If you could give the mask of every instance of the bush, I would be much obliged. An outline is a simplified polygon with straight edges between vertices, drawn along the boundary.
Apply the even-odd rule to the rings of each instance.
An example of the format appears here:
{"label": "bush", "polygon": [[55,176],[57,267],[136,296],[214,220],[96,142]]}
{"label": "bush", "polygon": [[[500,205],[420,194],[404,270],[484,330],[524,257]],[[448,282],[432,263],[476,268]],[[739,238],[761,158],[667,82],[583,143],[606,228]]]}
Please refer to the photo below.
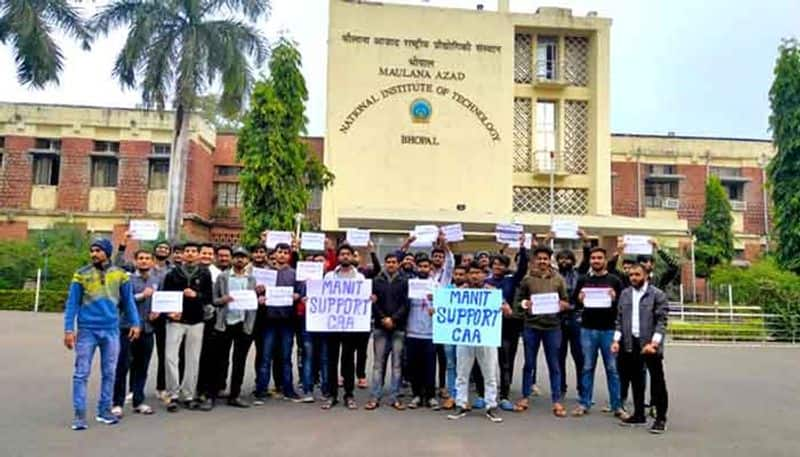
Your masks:
{"label": "bush", "polygon": [[770,322],[776,337],[796,336],[800,331],[800,276],[788,271],[780,269],[776,261],[769,256],[758,261],[748,268],[742,268],[730,266],[719,266],[714,269],[711,278],[715,284],[732,284],[734,299],[739,303],[749,306],[758,306],[764,313],[776,315]]}
{"label": "bush", "polygon": [[[35,296],[35,290],[29,290],[0,290],[0,310],[7,310],[30,311],[34,310]],[[62,291],[55,291],[41,290],[39,311],[48,312],[63,312],[67,296],[66,289]]]}
{"label": "bush", "polygon": [[763,341],[769,336],[766,330],[762,319],[748,319],[743,322],[690,322],[675,320],[669,322],[668,330],[671,337],[677,340],[693,340],[714,341],[718,340],[729,341]]}

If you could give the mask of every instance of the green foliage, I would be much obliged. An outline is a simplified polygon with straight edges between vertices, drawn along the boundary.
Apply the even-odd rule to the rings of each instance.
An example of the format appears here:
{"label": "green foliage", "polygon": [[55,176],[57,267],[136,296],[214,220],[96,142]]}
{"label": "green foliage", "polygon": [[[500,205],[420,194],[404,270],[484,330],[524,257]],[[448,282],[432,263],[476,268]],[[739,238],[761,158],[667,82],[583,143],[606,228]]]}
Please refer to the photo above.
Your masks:
{"label": "green foliage", "polygon": [[20,84],[29,85],[35,88],[42,88],[49,83],[58,83],[64,59],[61,49],[52,37],[54,27],[80,41],[85,50],[89,49],[92,38],[79,13],[79,8],[73,6],[66,0],[0,0],[0,43],[5,44],[10,42],[14,49],[14,55],[17,68],[17,77]]}
{"label": "green foliage", "polygon": [[776,321],[771,323],[776,330],[784,334],[797,335],[800,331],[800,276],[790,271],[781,269],[777,262],[771,257],[767,257],[755,262],[750,268],[741,268],[728,265],[722,265],[715,268],[712,273],[711,279],[714,284],[731,284],[733,289],[733,296],[736,302],[744,305],[760,307],[764,313],[777,315]]}
{"label": "green foliage", "polygon": [[333,176],[327,169],[309,150],[307,144],[300,139],[305,132],[306,118],[304,112],[308,95],[304,79],[300,70],[301,62],[300,54],[292,42],[282,38],[272,50],[269,66],[271,77],[256,83],[251,98],[250,108],[243,118],[243,125],[238,136],[237,158],[244,166],[239,179],[245,197],[241,215],[244,224],[243,241],[248,244],[257,241],[260,233],[263,229],[292,230],[295,224],[293,215],[305,212],[310,201],[312,190],[324,188],[333,181]]}
{"label": "green foliage", "polygon": [[686,340],[695,340],[712,341],[716,340],[729,341],[762,341],[770,336],[764,324],[763,319],[757,318],[753,318],[740,322],[691,322],[675,320],[670,321],[668,330],[671,337],[675,339]]}
{"label": "green foliage", "polygon": [[237,133],[241,125],[241,113],[236,113],[232,115],[227,115],[223,113],[220,104],[220,95],[211,93],[197,97],[197,111],[208,123],[214,127],[217,133]]}
{"label": "green foliage", "polygon": [[[34,310],[35,298],[35,290],[8,290],[0,289],[0,310],[5,310],[30,311]],[[40,300],[39,311],[46,312],[63,312],[68,292],[65,288],[64,290],[44,290],[40,291]]]}
{"label": "green foliage", "polygon": [[800,42],[794,39],[784,41],[779,48],[779,52],[774,71],[775,78],[769,93],[769,97],[772,111],[769,121],[777,153],[769,165],[768,172],[774,210],[773,217],[774,230],[778,240],[776,253],[778,262],[783,268],[800,273],[800,217]]}
{"label": "green foliage", "polygon": [[697,277],[707,277],[714,266],[729,263],[735,255],[733,239],[731,206],[725,190],[717,176],[710,176],[706,185],[705,198],[705,212],[701,223],[694,231],[697,240],[695,249],[696,267]]}

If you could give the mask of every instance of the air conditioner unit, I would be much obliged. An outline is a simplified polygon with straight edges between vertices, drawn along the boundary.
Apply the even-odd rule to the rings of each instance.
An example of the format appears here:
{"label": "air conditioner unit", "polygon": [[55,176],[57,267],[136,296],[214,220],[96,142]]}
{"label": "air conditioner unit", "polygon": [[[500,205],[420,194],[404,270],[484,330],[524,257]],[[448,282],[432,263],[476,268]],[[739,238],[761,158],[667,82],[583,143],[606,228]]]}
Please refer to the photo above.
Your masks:
{"label": "air conditioner unit", "polygon": [[662,208],[667,209],[678,209],[680,205],[680,203],[679,199],[671,198],[664,198],[662,201]]}
{"label": "air conditioner unit", "polygon": [[746,211],[746,201],[740,201],[732,200],[731,202],[730,200],[732,210],[741,212]]}

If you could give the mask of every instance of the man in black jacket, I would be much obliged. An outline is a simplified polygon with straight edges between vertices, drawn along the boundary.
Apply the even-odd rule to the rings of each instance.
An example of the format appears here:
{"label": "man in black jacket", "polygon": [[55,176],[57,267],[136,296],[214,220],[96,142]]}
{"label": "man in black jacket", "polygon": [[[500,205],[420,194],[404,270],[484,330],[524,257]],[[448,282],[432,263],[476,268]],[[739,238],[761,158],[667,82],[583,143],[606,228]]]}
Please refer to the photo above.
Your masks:
{"label": "man in black jacket", "polygon": [[664,376],[663,363],[664,337],[667,329],[668,303],[666,296],[661,290],[648,283],[644,265],[637,264],[631,267],[629,275],[632,286],[623,291],[619,300],[619,309],[611,352],[618,354],[619,373],[623,383],[631,382],[633,387],[634,411],[632,416],[623,420],[621,425],[644,425],[646,421],[644,410],[645,378],[642,371],[646,365],[651,377],[651,402],[655,407],[657,412],[656,419],[650,430],[654,434],[664,433],[666,429],[666,416],[668,404],[668,396]]}
{"label": "man in black jacket", "polygon": [[[163,291],[183,291],[183,302],[182,313],[169,313],[166,331],[167,388],[169,393],[168,411],[173,412],[177,411],[177,402],[180,398],[191,409],[200,407],[196,395],[198,368],[202,344],[204,324],[204,307],[212,303],[212,282],[208,269],[198,266],[199,244],[189,241],[184,246],[182,265],[169,271],[164,280]],[[181,343],[185,339],[184,349],[185,369],[183,379],[179,383],[178,362]]]}
{"label": "man in black jacket", "polygon": [[383,391],[386,367],[390,351],[392,358],[392,369],[390,399],[392,406],[399,410],[404,408],[398,397],[400,386],[402,370],[402,357],[405,334],[406,322],[409,310],[408,281],[407,277],[399,272],[400,260],[395,253],[390,253],[385,256],[383,271],[373,280],[373,346],[374,350],[371,400],[366,404],[365,409],[373,410],[379,406]]}

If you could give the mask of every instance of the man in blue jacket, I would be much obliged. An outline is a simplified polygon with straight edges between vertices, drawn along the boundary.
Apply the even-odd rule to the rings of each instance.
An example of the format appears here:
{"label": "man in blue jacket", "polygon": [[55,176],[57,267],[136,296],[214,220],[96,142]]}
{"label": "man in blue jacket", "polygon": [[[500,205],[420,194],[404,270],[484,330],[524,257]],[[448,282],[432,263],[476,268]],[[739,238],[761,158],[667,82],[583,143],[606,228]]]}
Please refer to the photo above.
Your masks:
{"label": "man in blue jacket", "polygon": [[[101,392],[97,410],[96,421],[110,425],[116,424],[119,420],[110,412],[119,348],[119,316],[118,307],[121,307],[130,325],[129,338],[134,341],[140,333],[140,322],[129,279],[125,271],[112,265],[110,261],[113,247],[109,240],[100,238],[93,241],[90,247],[91,264],[77,270],[70,285],[64,317],[64,346],[76,352],[75,369],[73,377],[73,395],[74,417],[72,430],[85,430],[88,426],[86,420],[86,391],[95,349],[99,347],[101,356]],[[76,317],[78,330],[76,337],[75,330]]]}

